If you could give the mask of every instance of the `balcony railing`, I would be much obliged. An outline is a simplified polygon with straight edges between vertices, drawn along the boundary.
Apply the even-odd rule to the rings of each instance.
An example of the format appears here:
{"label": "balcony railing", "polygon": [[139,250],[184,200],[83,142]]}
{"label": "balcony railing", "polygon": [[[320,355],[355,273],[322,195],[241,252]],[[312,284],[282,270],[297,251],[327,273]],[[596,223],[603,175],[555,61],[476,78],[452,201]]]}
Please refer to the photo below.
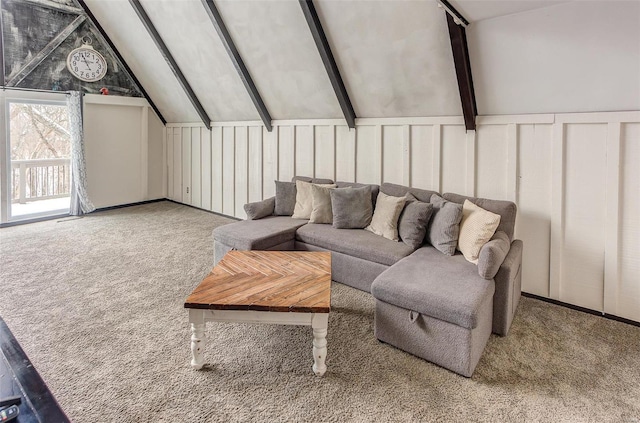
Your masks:
{"label": "balcony railing", "polygon": [[23,204],[28,201],[32,201],[64,197],[70,195],[70,159],[66,158],[53,159],[11,160],[12,203],[19,203]]}

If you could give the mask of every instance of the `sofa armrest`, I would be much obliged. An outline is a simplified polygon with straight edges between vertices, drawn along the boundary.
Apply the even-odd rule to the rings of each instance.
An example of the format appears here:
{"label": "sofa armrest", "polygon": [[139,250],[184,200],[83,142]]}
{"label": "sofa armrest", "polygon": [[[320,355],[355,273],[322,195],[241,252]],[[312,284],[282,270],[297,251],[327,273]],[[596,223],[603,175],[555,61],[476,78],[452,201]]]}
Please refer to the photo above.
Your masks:
{"label": "sofa armrest", "polygon": [[506,257],[510,249],[511,242],[507,234],[502,231],[497,231],[489,242],[488,242],[480,249],[477,267],[478,265],[478,272],[481,277],[488,280],[494,279]]}
{"label": "sofa armrest", "polygon": [[264,200],[256,202],[244,204],[244,209],[247,215],[247,220],[257,220],[274,214],[275,206],[275,197],[271,197]]}
{"label": "sofa armrest", "polygon": [[494,278],[495,284],[493,325],[493,332],[506,337],[518,305],[521,293],[521,271],[523,244],[521,240],[514,240],[507,255]]}

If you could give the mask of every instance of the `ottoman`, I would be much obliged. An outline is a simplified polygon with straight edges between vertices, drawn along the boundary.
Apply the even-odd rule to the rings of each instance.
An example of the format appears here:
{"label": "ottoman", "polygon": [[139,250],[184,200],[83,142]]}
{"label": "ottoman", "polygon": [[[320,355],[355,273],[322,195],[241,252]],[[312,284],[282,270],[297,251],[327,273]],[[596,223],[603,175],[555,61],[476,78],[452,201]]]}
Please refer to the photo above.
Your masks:
{"label": "ottoman", "polygon": [[374,329],[376,337],[380,340],[466,377],[471,377],[490,336],[492,328],[494,280],[486,280],[479,276],[475,265],[466,261],[462,255],[446,256],[430,246],[421,248],[411,255],[399,261],[377,277],[370,290],[376,301]]}

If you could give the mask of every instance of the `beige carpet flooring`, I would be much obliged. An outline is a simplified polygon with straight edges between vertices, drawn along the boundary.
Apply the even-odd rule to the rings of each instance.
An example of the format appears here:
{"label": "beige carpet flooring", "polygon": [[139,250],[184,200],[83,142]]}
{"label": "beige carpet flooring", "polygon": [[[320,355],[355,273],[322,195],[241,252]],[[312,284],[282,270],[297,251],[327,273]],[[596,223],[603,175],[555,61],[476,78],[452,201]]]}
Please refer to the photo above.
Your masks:
{"label": "beige carpet flooring", "polygon": [[212,260],[211,229],[231,220],[166,201],[67,219],[0,229],[0,313],[70,418],[76,422],[116,422],[109,414],[114,408],[123,409],[122,420],[132,422],[207,421],[322,422],[464,422],[475,421],[500,422],[544,421],[553,422],[640,422],[640,328],[524,297],[508,338],[492,336],[473,377],[469,380],[377,341],[372,331],[374,303],[369,294],[335,283],[328,338],[327,374],[322,379],[312,375],[311,328],[236,324],[208,324],[205,357],[208,364],[203,372],[190,369],[189,330],[183,300],[208,271]]}

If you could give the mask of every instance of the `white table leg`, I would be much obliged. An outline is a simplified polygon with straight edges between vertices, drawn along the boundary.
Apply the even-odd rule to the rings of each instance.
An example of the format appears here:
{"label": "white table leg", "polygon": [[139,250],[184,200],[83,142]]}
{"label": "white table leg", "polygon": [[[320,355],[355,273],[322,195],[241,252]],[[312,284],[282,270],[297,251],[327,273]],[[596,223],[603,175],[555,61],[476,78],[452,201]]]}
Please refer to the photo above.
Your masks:
{"label": "white table leg", "polygon": [[202,368],[204,364],[203,354],[204,344],[206,338],[205,331],[204,312],[201,310],[191,309],[189,312],[189,319],[191,326],[191,348],[192,354],[191,367],[197,370]]}
{"label": "white table leg", "polygon": [[314,339],[313,340],[313,350],[314,360],[313,371],[318,376],[322,376],[326,371],[325,361],[327,353],[327,342],[326,338],[328,325],[328,314],[314,314],[312,320],[312,326]]}

